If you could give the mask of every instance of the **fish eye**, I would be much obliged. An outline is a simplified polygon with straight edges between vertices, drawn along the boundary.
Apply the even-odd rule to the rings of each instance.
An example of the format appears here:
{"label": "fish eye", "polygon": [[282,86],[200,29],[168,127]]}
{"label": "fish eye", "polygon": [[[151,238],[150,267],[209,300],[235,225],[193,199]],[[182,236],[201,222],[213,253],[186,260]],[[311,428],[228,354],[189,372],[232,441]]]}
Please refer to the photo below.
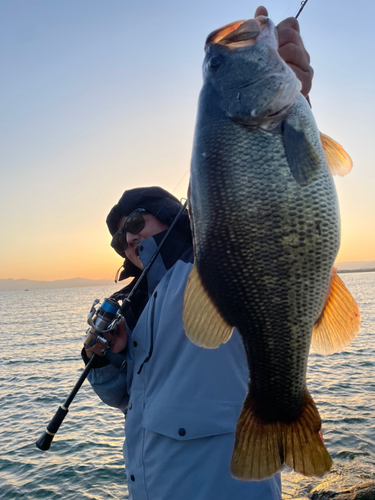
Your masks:
{"label": "fish eye", "polygon": [[208,62],[208,66],[212,69],[217,69],[222,65],[223,61],[223,57],[221,56],[214,56],[210,58]]}

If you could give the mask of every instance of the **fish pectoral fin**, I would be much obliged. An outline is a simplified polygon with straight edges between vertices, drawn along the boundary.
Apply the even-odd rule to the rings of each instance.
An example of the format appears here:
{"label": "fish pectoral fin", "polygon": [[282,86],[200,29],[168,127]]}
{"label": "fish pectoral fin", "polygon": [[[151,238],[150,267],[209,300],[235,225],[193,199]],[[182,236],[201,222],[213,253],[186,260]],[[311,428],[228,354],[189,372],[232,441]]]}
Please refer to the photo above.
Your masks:
{"label": "fish pectoral fin", "polygon": [[291,118],[287,118],[282,125],[283,138],[285,151],[290,171],[297,183],[302,186],[306,186],[317,179],[320,163],[319,153],[307,137],[302,127],[297,126],[296,124],[290,123]]}
{"label": "fish pectoral fin", "polygon": [[217,348],[222,344],[227,342],[231,336],[234,328],[224,321],[218,312],[204,288],[198,273],[196,264],[195,263],[190,274],[185,292],[184,298],[183,321],[185,332],[190,340],[195,344],[201,347],[210,348]]}
{"label": "fish pectoral fin", "polygon": [[360,327],[361,319],[360,312],[357,304],[341,279],[337,274],[336,269],[332,268],[331,286],[325,306],[313,329],[311,344],[314,349],[317,353],[326,355],[335,353],[350,344],[357,335]]}
{"label": "fish pectoral fin", "polygon": [[351,158],[346,152],[341,145],[328,136],[320,132],[320,137],[323,148],[328,164],[333,175],[338,175],[343,176],[350,172],[352,168],[353,164]]}
{"label": "fish pectoral fin", "polygon": [[239,479],[258,480],[269,477],[281,469],[284,463],[302,475],[321,477],[329,470],[332,464],[332,460],[323,443],[321,431],[321,420],[315,404],[307,390],[305,390],[304,406],[301,415],[296,421],[290,423],[276,422],[265,422],[256,415],[254,403],[249,395],[246,399],[237,425],[235,446],[231,463],[232,474]]}

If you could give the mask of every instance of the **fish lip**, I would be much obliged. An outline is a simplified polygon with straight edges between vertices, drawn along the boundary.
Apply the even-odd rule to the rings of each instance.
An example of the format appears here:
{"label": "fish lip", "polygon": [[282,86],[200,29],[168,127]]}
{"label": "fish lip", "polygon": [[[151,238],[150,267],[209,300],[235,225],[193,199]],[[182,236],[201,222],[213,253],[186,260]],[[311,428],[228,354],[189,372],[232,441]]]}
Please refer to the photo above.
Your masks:
{"label": "fish lip", "polygon": [[279,126],[279,125],[290,113],[293,107],[293,103],[289,103],[284,106],[278,110],[274,112],[263,113],[255,117],[256,122],[256,126],[265,131],[271,131]]}
{"label": "fish lip", "polygon": [[139,250],[138,246],[139,248],[139,243],[134,246],[134,251],[136,256],[139,257]]}
{"label": "fish lip", "polygon": [[280,74],[280,71],[276,69],[271,69],[268,73],[262,76],[257,79],[253,80],[238,87],[236,88],[241,89],[242,89],[250,87],[250,86],[255,84],[266,80],[272,76],[276,76]]}
{"label": "fish lip", "polygon": [[279,116],[280,114],[284,114],[284,112],[287,112],[292,106],[292,104],[286,104],[286,105],[277,111],[273,113],[267,114],[266,116],[267,118],[271,118]]}
{"label": "fish lip", "polygon": [[263,76],[255,80],[253,80],[250,82],[244,84],[235,88],[242,89],[247,88],[266,79],[269,75],[265,75],[267,76]]}
{"label": "fish lip", "polygon": [[[260,121],[270,118],[272,119],[277,118],[282,118],[287,115],[288,115],[301,88],[301,84],[297,78],[298,84],[294,89],[290,88],[290,84],[293,83],[294,78],[288,81],[284,80],[284,76],[283,74],[277,71],[275,72],[270,72],[266,77],[282,75],[281,80],[284,81],[284,85],[268,104],[268,106],[264,109],[256,109],[252,112],[252,116],[255,120]],[[289,86],[287,90],[286,83]]]}

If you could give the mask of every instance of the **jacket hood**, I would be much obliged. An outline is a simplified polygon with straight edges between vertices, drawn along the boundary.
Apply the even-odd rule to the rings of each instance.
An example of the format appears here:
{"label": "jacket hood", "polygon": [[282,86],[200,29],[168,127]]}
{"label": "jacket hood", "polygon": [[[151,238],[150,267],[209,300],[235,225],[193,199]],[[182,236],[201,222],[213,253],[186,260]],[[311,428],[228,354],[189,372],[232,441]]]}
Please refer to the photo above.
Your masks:
{"label": "jacket hood", "polygon": [[[112,208],[107,217],[106,221],[109,231],[112,236],[116,233],[120,219],[125,215],[128,215],[138,208],[142,208],[153,214],[160,220],[169,226],[173,221],[182,206],[179,200],[170,193],[160,187],[147,187],[137,188],[125,191],[116,205]],[[173,230],[181,234],[181,236],[191,236],[190,223],[187,211],[184,211],[180,216]],[[120,273],[119,281],[131,276],[137,277],[142,273],[139,269],[127,259],[124,260],[124,270]]]}

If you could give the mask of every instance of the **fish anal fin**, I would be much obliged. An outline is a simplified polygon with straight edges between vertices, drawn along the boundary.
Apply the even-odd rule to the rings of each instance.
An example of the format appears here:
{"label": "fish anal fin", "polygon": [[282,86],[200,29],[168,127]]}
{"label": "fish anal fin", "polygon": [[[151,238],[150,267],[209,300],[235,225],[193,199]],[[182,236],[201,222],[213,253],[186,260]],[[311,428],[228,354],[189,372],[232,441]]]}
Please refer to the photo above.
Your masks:
{"label": "fish anal fin", "polygon": [[335,268],[332,268],[331,286],[325,306],[313,329],[311,344],[315,351],[319,354],[328,355],[339,351],[351,343],[357,335],[360,328],[361,318],[358,306],[354,299],[337,273]]}
{"label": "fish anal fin", "polygon": [[328,164],[333,175],[338,175],[343,176],[350,172],[352,168],[353,164],[351,158],[346,152],[341,145],[328,136],[320,132],[320,137],[323,148]]}
{"label": "fish anal fin", "polygon": [[217,348],[222,344],[227,342],[232,335],[233,327],[229,325],[222,318],[202,285],[195,263],[189,276],[184,298],[183,321],[185,331],[189,339],[195,344],[201,347],[210,348]]}
{"label": "fish anal fin", "polygon": [[231,464],[232,474],[238,478],[248,480],[258,480],[269,477],[281,469],[284,463],[302,475],[321,477],[329,470],[332,464],[332,460],[323,443],[321,431],[321,420],[315,405],[310,395],[306,389],[304,405],[301,415],[295,422],[289,423],[276,422],[268,423],[257,417],[254,411],[254,406],[249,396],[245,401],[236,430],[236,441]]}

